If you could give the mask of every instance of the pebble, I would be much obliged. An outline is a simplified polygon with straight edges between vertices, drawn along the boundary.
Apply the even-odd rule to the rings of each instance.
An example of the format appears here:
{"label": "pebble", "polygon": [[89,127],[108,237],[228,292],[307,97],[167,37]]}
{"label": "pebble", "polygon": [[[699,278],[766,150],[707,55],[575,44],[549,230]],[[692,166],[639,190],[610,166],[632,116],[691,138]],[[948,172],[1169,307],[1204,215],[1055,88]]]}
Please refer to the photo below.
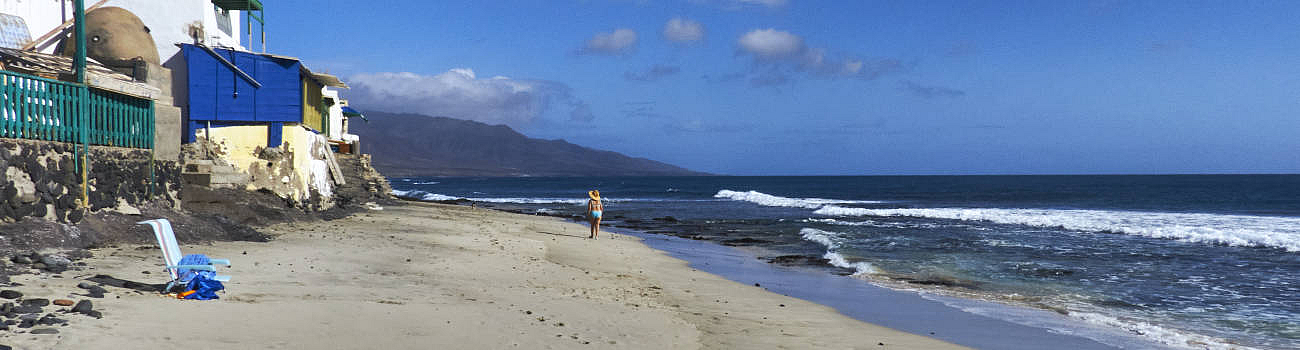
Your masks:
{"label": "pebble", "polygon": [[21,300],[21,305],[26,306],[38,306],[42,307],[50,304],[50,301],[48,299],[40,298],[33,298]]}
{"label": "pebble", "polygon": [[41,263],[51,267],[56,266],[67,266],[72,263],[70,259],[61,255],[55,254],[49,254],[41,257]]}
{"label": "pebble", "polygon": [[71,312],[81,313],[89,315],[93,308],[92,302],[88,300],[82,300],[77,302],[75,306],[71,309]]}
{"label": "pebble", "polygon": [[34,329],[29,333],[34,334],[58,334],[59,330],[51,328],[41,328],[39,329]]}
{"label": "pebble", "polygon": [[20,292],[12,290],[0,290],[0,298],[11,299],[16,299],[22,297],[23,294]]}
{"label": "pebble", "polygon": [[52,301],[53,304],[61,306],[71,306],[75,304],[72,300],[64,299],[57,299]]}
{"label": "pebble", "polygon": [[37,324],[44,325],[56,325],[60,324],[67,323],[67,320],[55,317],[51,314],[48,314],[43,317],[37,320]]}
{"label": "pebble", "polygon": [[31,313],[37,313],[42,312],[42,307],[35,305],[21,305],[13,308],[11,312],[24,314]]}

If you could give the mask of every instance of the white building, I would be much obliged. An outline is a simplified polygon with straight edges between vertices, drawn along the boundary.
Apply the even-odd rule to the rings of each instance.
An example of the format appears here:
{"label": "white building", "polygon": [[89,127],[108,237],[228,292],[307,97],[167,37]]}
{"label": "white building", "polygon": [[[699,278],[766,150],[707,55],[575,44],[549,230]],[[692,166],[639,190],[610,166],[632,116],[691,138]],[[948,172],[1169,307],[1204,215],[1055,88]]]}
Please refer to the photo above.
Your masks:
{"label": "white building", "polygon": [[[177,59],[179,51],[176,43],[194,43],[193,34],[201,34],[200,40],[211,46],[220,46],[243,49],[241,37],[247,35],[244,27],[243,10],[225,10],[210,0],[109,0],[103,2],[102,7],[119,7],[129,10],[142,20],[149,29],[158,49],[159,56],[165,67],[169,62]],[[73,19],[73,0],[0,0],[0,12],[24,18],[33,40]],[[58,39],[36,46],[39,52],[52,53]],[[86,7],[95,6],[99,1],[85,0]]]}

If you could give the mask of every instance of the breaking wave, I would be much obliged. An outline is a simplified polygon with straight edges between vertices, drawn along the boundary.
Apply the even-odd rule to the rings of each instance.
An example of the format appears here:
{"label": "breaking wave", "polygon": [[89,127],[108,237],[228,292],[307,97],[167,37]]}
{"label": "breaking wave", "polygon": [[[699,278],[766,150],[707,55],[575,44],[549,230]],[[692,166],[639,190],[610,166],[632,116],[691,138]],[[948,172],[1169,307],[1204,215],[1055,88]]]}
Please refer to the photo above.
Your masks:
{"label": "breaking wave", "polygon": [[577,205],[586,203],[587,199],[557,198],[489,198],[467,197],[460,197],[450,196],[417,190],[395,190],[391,193],[398,197],[426,201],[440,201],[464,199],[477,202],[528,204],[552,204],[556,203],[565,204],[573,204]]}
{"label": "breaking wave", "polygon": [[832,204],[861,204],[882,203],[878,201],[863,201],[811,198],[790,198],[771,195],[755,191],[750,191],[742,192],[723,189],[713,196],[719,198],[750,202],[764,206],[801,208],[816,209]]}
{"label": "breaking wave", "polygon": [[1105,233],[1118,233],[1189,242],[1254,247],[1280,248],[1290,252],[1300,252],[1300,218],[1190,213],[1170,213],[1094,210],[970,208],[915,208],[885,209],[853,208],[828,205],[815,210],[815,214],[831,216],[863,216],[896,217],[900,216],[988,222]]}
{"label": "breaking wave", "polygon": [[822,257],[828,259],[831,265],[855,270],[854,276],[874,273],[878,271],[870,264],[866,262],[850,262],[842,255],[835,251],[840,246],[837,240],[840,233],[809,228],[803,228],[800,232],[804,239],[824,245],[828,248],[827,252]]}

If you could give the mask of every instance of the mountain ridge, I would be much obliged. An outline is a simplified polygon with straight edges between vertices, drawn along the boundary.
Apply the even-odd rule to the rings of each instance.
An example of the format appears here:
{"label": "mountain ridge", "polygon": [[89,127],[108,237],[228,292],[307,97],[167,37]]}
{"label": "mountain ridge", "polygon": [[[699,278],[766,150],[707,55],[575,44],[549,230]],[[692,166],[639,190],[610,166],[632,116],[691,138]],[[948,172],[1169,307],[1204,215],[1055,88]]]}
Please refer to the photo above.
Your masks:
{"label": "mountain ridge", "polygon": [[644,158],[627,156],[617,152],[586,147],[560,139],[551,140],[531,138],[505,125],[491,125],[475,121],[417,114],[366,111],[368,122],[354,119],[350,123],[350,132],[360,136],[361,151],[372,155],[372,164],[385,175],[398,177],[427,176],[694,176],[707,174]]}

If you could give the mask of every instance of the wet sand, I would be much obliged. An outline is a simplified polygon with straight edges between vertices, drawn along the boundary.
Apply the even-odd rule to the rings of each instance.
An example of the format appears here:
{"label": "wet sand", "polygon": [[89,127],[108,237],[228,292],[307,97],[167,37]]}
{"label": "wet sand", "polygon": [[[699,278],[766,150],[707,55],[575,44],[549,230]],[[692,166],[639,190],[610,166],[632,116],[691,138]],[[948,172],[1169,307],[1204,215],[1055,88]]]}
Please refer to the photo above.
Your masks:
{"label": "wet sand", "polygon": [[[743,284],[691,268],[686,262],[644,245],[638,237],[604,233],[599,240],[588,240],[585,226],[555,219],[449,205],[410,203],[334,221],[275,225],[265,230],[278,237],[270,243],[236,242],[182,246],[183,252],[233,259],[234,266],[219,272],[233,276],[218,301],[177,300],[155,294],[108,286],[107,298],[93,300],[104,319],[75,319],[58,334],[6,334],[0,342],[24,349],[141,348],[170,347],[300,349],[544,348],[728,349],[739,348],[960,349],[956,345],[855,320],[828,307]],[[143,283],[166,282],[156,246],[124,246],[94,250],[86,270],[64,272],[64,279],[22,274],[13,278],[24,286],[14,288],[27,294],[63,297],[87,277],[100,274]]]}

